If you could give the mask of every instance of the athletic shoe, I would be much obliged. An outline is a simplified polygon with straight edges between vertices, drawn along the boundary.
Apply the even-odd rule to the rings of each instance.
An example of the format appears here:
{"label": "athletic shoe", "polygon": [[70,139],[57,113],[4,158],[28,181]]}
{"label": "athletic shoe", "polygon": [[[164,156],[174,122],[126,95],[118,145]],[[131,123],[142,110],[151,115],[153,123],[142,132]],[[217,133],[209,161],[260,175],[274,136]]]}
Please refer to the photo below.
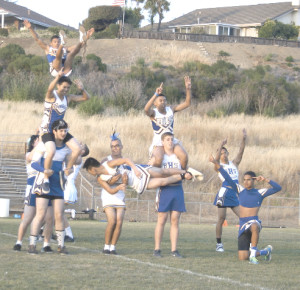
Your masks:
{"label": "athletic shoe", "polygon": [[41,251],[43,253],[53,253],[53,251],[51,247],[50,246],[46,246],[42,248]]}
{"label": "athletic shoe", "polygon": [[21,245],[19,244],[15,244],[13,248],[14,251],[21,251]]}
{"label": "athletic shoe", "polygon": [[187,170],[188,173],[192,174],[193,178],[193,180],[196,179],[199,181],[202,181],[204,178],[203,172],[202,174],[201,172],[194,169],[190,167]]}
{"label": "athletic shoe", "polygon": [[224,197],[218,197],[216,203],[217,206],[223,206],[224,202]]}
{"label": "athletic shoe", "polygon": [[32,254],[33,255],[38,254],[37,249],[36,251],[36,246],[34,245],[29,245],[28,250],[28,254]]}
{"label": "athletic shoe", "polygon": [[59,34],[61,45],[65,45],[66,43],[66,35],[64,31],[62,29],[61,31],[60,29]]}
{"label": "athletic shoe", "polygon": [[161,254],[161,250],[154,250],[153,255],[154,256],[158,258],[162,258]]}
{"label": "athletic shoe", "polygon": [[110,253],[110,255],[117,255],[117,254],[116,250],[111,250]]}
{"label": "athletic shoe", "polygon": [[63,170],[61,170],[60,172],[59,170],[60,185],[62,190],[64,191],[66,186],[67,178],[66,180],[65,174]]}
{"label": "athletic shoe", "polygon": [[106,249],[103,249],[102,252],[103,254],[108,255],[111,253],[110,250]]}
{"label": "athletic shoe", "polygon": [[268,254],[264,257],[265,261],[270,262],[272,257],[271,255],[273,248],[271,245],[268,245],[264,250],[268,251]]}
{"label": "athletic shoe", "polygon": [[171,256],[178,258],[183,258],[176,249],[175,251],[173,251],[171,252]]}
{"label": "athletic shoe", "polygon": [[85,28],[81,25],[80,24],[79,28],[80,42],[86,42],[87,39],[86,32]]}
{"label": "athletic shoe", "polygon": [[50,191],[50,186],[49,182],[43,182],[41,189],[42,190],[42,194],[48,194]]}
{"label": "athletic shoe", "polygon": [[249,263],[252,264],[259,264],[258,259],[257,261],[256,257],[250,257],[249,259]]}
{"label": "athletic shoe", "polygon": [[65,246],[61,247],[62,246],[58,246],[57,251],[59,254],[63,255],[67,255],[68,253],[68,251],[67,251]]}
{"label": "athletic shoe", "polygon": [[74,238],[69,237],[71,236],[66,235],[64,239],[65,242],[74,242],[75,241]]}
{"label": "athletic shoe", "polygon": [[224,248],[222,243],[217,243],[216,246],[216,251],[219,252],[224,252]]}

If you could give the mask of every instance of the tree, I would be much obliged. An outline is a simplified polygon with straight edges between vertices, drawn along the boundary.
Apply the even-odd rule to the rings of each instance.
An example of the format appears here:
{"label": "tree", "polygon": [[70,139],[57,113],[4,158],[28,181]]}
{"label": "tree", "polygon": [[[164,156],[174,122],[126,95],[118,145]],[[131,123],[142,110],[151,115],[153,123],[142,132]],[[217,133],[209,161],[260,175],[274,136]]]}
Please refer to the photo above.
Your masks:
{"label": "tree", "polygon": [[142,9],[140,8],[133,8],[135,9],[130,8],[126,8],[125,11],[125,23],[132,25],[133,28],[138,28],[140,25],[141,20],[145,18],[144,17],[141,12]]}
{"label": "tree", "polygon": [[265,23],[259,30],[258,36],[262,38],[268,38],[287,39],[291,39],[297,37],[300,29],[293,24],[285,24],[276,20],[269,20],[265,22]]}
{"label": "tree", "polygon": [[164,16],[164,12],[170,11],[169,10],[170,2],[169,2],[166,0],[146,0],[146,2],[144,8],[145,9],[149,11],[151,24],[153,28],[153,26],[154,18],[157,14],[159,18],[157,30],[158,32],[160,29],[162,19],[163,21]]}

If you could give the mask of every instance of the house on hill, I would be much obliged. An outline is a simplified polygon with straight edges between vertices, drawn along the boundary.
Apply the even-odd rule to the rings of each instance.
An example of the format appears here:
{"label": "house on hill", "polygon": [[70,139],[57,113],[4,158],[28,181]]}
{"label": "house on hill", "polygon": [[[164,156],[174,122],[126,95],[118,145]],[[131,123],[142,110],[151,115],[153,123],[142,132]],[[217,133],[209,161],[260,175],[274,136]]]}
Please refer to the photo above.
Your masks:
{"label": "house on hill", "polygon": [[0,4],[1,28],[6,28],[14,26],[16,29],[20,30],[24,27],[23,22],[25,19],[29,21],[35,29],[46,29],[49,27],[57,26],[64,27],[70,29],[75,29],[52,20],[27,8],[7,1],[0,0]]}
{"label": "house on hill", "polygon": [[229,7],[222,7],[202,9],[198,9],[168,22],[161,24],[161,30],[167,30],[178,33],[198,33],[216,35],[241,36],[258,37],[258,29],[268,20],[276,20],[285,24],[289,24],[293,23],[297,26],[300,26],[300,0],[294,0],[291,2],[273,3],[267,4],[249,5]]}

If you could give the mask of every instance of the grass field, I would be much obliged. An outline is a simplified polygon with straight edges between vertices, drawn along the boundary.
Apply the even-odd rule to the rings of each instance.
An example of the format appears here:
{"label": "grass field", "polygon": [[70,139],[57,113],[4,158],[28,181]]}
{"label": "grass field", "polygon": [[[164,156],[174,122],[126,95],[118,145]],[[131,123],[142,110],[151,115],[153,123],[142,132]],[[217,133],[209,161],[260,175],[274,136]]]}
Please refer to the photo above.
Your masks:
{"label": "grass field", "polygon": [[[165,228],[165,235],[162,245],[163,258],[159,259],[152,256],[154,241],[153,235],[155,223],[125,223],[121,237],[117,246],[118,256],[106,256],[101,253],[104,239],[105,222],[91,221],[70,221],[76,239],[75,243],[66,244],[70,254],[66,256],[60,256],[56,254],[39,254],[35,256],[27,255],[27,235],[24,240],[22,252],[14,252],[12,248],[15,242],[17,230],[20,220],[12,219],[0,219],[0,289],[38,289],[42,288],[53,289],[103,289],[107,288],[136,289],[251,289],[299,289],[300,230],[291,228],[264,228],[261,234],[260,248],[272,243],[274,250],[271,263],[267,263],[260,259],[261,263],[257,265],[237,261],[237,228],[228,226],[224,229],[223,238],[225,253],[215,253],[215,225],[196,225],[182,224],[179,240],[179,251],[185,258],[177,259],[169,256],[170,246],[168,234],[169,226]],[[40,251],[42,243],[37,246]]]}

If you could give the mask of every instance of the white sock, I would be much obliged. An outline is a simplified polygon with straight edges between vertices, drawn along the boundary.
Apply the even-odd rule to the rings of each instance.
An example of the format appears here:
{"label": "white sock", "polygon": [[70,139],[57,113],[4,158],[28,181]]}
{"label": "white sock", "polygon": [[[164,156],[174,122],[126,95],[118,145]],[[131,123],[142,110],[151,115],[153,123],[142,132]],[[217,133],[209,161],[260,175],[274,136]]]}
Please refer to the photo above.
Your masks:
{"label": "white sock", "polygon": [[251,247],[250,250],[250,257],[256,257],[257,247]]}
{"label": "white sock", "polygon": [[65,228],[65,235],[68,236],[73,239],[74,238],[72,232],[70,225],[69,227]]}
{"label": "white sock", "polygon": [[47,182],[49,183],[49,179],[45,177],[44,178],[44,183]]}
{"label": "white sock", "polygon": [[110,251],[115,251],[116,250],[116,246],[114,245],[110,245]]}
{"label": "white sock", "polygon": [[29,237],[30,241],[30,245],[32,245],[36,246],[37,240],[37,236],[30,235],[30,239]]}
{"label": "white sock", "polygon": [[18,244],[22,246],[22,241],[18,240],[17,240],[16,244]]}
{"label": "white sock", "polygon": [[104,250],[110,250],[110,245],[105,244],[104,246]]}
{"label": "white sock", "polygon": [[59,246],[63,247],[64,245],[64,241],[65,233],[64,229],[63,231],[60,231],[56,230],[57,239],[58,245]]}
{"label": "white sock", "polygon": [[43,248],[44,247],[50,246],[50,243],[46,242],[44,242],[43,244]]}

